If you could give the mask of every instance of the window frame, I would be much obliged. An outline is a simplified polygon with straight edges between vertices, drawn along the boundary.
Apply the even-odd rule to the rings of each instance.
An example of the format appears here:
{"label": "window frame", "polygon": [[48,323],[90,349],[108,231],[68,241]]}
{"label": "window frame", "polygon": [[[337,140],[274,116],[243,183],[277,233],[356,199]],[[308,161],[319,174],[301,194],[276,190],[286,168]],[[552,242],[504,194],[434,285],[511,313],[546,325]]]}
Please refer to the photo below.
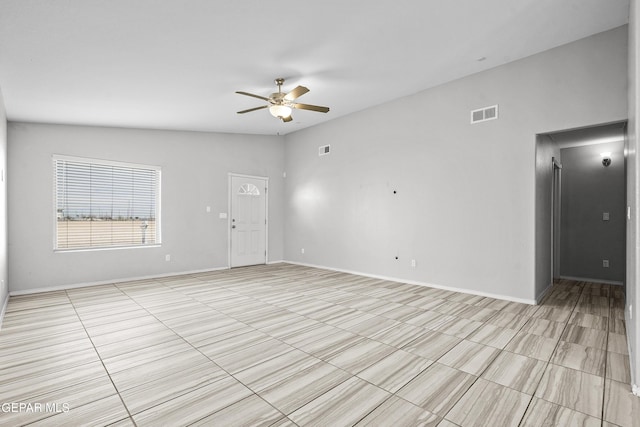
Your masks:
{"label": "window frame", "polygon": [[[162,181],[162,169],[160,166],[110,160],[104,159],[74,156],[54,154],[51,161],[53,178],[52,182],[53,196],[52,210],[53,226],[53,253],[82,252],[112,250],[154,248],[162,247],[161,207]],[[136,169],[143,169],[155,171],[157,175],[157,179],[155,191],[155,205],[156,237],[155,242],[151,244],[128,245],[118,245],[69,248],[58,248],[58,215],[57,204],[58,200],[57,183],[57,161],[65,161],[82,163],[110,167],[108,166]]]}

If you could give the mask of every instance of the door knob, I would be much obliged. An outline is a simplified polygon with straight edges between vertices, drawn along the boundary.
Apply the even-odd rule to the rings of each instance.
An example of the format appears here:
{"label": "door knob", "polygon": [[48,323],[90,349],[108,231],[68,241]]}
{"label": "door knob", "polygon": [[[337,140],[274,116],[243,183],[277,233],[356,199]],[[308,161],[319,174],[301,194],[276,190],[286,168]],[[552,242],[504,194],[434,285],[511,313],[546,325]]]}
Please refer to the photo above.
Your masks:
{"label": "door knob", "polygon": [[236,227],[236,225],[232,225],[232,227],[230,228],[235,229]]}

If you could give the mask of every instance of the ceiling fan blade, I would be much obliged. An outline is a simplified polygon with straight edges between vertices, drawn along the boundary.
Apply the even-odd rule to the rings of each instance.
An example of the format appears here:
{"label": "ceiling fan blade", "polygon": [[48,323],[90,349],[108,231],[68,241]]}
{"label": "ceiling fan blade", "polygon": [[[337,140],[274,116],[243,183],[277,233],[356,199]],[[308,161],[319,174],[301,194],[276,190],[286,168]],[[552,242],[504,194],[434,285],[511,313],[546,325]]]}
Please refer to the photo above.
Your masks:
{"label": "ceiling fan blade", "polygon": [[249,96],[267,101],[270,99],[259,95],[252,94],[247,92],[240,91],[236,91],[237,95],[238,94]]}
{"label": "ceiling fan blade", "polygon": [[303,104],[295,103],[296,104],[291,104],[291,107],[294,108],[298,109],[309,110],[319,112],[326,113],[330,110],[329,107],[311,105],[307,104]]}
{"label": "ceiling fan blade", "polygon": [[292,101],[310,91],[309,90],[309,89],[303,86],[297,86],[297,87],[285,95],[284,98],[285,100]]}
{"label": "ceiling fan blade", "polygon": [[288,117],[283,117],[282,120],[284,122],[289,122],[293,120],[291,116],[286,116]]}
{"label": "ceiling fan blade", "polygon": [[267,108],[268,106],[269,105],[265,105],[263,106],[257,107],[241,111],[238,111],[237,114],[243,114],[245,113],[254,111]]}

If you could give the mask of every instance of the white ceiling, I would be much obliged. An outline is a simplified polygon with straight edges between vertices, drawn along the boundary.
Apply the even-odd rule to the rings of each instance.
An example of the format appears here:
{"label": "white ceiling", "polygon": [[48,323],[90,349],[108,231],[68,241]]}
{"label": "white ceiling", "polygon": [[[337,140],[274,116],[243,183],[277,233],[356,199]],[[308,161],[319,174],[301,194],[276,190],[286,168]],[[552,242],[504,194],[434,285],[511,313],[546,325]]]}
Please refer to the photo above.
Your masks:
{"label": "white ceiling", "polygon": [[[629,0],[325,0],[321,1],[269,0],[0,0],[0,82],[9,121],[21,121],[260,134],[285,134],[558,46],[627,23]],[[298,101],[331,107],[328,114],[295,110],[292,122],[282,123],[263,110],[238,116],[237,111],[262,105],[260,100],[235,94],[236,89],[267,96],[275,90],[274,78],[285,77],[285,92],[300,84],[312,90]]]}

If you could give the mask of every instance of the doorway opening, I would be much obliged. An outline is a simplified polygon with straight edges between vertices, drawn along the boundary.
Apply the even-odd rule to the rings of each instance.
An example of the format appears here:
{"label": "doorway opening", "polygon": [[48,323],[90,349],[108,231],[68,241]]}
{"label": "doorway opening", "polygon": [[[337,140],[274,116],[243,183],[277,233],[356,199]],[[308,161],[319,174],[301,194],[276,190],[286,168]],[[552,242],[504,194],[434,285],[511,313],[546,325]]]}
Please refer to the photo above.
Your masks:
{"label": "doorway opening", "polygon": [[556,283],[557,280],[560,280],[560,248],[561,226],[561,219],[562,181],[561,179],[562,165],[559,160],[554,157],[552,159],[553,174],[552,177],[552,194],[551,198],[552,208],[552,223],[551,230],[552,234],[551,247],[551,284]]}
{"label": "doorway opening", "polygon": [[625,154],[626,122],[617,122],[596,126],[536,135],[536,297],[538,302],[556,280],[565,279],[622,285],[625,277],[626,263],[626,161]]}

